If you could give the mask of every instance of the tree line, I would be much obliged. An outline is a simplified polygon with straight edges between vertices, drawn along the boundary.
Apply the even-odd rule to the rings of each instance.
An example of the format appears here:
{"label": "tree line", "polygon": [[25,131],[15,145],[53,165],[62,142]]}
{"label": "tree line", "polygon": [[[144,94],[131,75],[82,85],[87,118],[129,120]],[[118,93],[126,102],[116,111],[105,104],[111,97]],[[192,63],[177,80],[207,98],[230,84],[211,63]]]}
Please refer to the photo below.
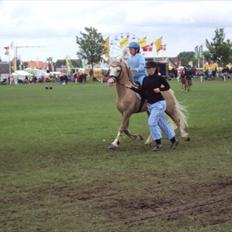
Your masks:
{"label": "tree line", "polygon": [[200,57],[201,61],[217,63],[221,66],[223,67],[227,65],[228,63],[232,63],[232,42],[228,39],[226,39],[225,33],[223,28],[219,28],[215,30],[215,32],[214,36],[210,42],[207,38],[205,44],[205,45],[207,49],[206,51],[196,51],[198,50],[192,51],[186,51],[179,53],[178,57],[181,61],[182,65],[186,66],[187,65],[192,61],[193,65],[197,66],[198,60]]}

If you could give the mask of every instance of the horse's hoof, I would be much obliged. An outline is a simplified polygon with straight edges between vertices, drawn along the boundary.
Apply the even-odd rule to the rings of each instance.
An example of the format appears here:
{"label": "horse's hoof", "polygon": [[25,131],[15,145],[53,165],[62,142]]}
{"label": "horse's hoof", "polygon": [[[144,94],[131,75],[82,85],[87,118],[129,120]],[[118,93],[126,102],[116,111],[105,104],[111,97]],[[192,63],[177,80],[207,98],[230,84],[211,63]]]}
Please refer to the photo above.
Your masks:
{"label": "horse's hoof", "polygon": [[190,141],[190,137],[188,137],[184,139],[186,140],[184,141],[188,141],[189,142]]}
{"label": "horse's hoof", "polygon": [[142,141],[143,139],[144,138],[140,135],[135,135],[131,138],[134,140]]}
{"label": "horse's hoof", "polygon": [[153,146],[153,143],[145,143],[145,145],[144,143],[145,147],[149,147],[149,148]]}
{"label": "horse's hoof", "polygon": [[110,144],[108,147],[108,149],[113,150],[119,149],[118,148],[119,146],[114,144]]}

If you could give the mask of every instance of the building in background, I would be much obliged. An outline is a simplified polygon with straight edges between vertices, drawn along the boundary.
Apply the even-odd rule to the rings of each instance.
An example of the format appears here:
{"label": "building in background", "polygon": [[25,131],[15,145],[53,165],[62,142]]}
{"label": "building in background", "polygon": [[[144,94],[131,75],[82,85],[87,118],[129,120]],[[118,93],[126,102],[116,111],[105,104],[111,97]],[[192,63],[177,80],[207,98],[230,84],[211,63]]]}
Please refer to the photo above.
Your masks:
{"label": "building in background", "polygon": [[8,80],[9,74],[10,76],[9,63],[7,62],[0,62],[0,82],[2,83]]}

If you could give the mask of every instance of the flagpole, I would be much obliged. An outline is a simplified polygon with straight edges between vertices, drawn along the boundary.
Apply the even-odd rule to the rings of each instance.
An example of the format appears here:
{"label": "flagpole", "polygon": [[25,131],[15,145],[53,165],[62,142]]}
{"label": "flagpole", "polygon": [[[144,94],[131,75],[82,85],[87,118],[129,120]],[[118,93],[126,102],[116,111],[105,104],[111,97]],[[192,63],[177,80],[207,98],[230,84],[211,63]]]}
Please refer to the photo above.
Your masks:
{"label": "flagpole", "polygon": [[8,60],[9,64],[9,78],[11,78],[11,69],[10,56]]}
{"label": "flagpole", "polygon": [[17,69],[17,45],[15,46],[15,50],[14,63],[14,71],[18,70]]}

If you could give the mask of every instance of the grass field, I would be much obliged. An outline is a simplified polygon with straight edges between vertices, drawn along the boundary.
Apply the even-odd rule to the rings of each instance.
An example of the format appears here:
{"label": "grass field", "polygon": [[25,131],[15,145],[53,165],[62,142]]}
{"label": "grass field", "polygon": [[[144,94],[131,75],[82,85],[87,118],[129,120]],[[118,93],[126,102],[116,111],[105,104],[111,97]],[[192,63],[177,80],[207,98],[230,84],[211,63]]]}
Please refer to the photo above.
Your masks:
{"label": "grass field", "polygon": [[[164,138],[162,151],[155,153],[145,146],[142,141],[132,141],[125,137],[121,138],[121,147],[117,152],[106,149],[114,138],[119,126],[120,116],[115,107],[115,89],[99,83],[89,83],[81,85],[70,84],[66,86],[53,84],[53,90],[46,90],[44,84],[8,86],[0,86],[0,231],[18,231],[22,232],[41,231],[113,232],[232,232],[232,86],[232,82],[215,81],[199,82],[194,80],[192,92],[185,93],[176,81],[170,81],[171,85],[175,91],[177,98],[188,108],[190,142],[181,141],[175,152],[170,150],[168,141]],[[131,118],[130,129],[146,137],[148,132],[145,114],[136,114]]]}

